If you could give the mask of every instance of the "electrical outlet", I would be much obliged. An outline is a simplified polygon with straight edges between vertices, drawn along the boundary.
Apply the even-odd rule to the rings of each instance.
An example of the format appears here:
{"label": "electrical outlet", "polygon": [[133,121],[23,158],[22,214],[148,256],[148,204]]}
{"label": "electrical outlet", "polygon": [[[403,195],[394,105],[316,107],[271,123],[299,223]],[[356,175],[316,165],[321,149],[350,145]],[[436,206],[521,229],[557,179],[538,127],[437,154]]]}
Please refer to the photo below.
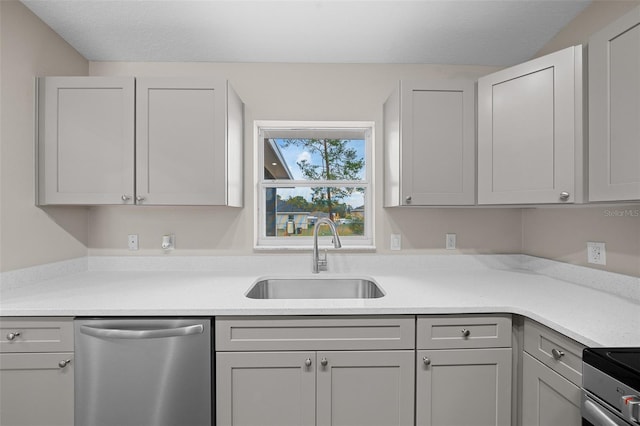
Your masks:
{"label": "electrical outlet", "polygon": [[587,242],[587,259],[588,263],[606,265],[606,257],[605,242]]}
{"label": "electrical outlet", "polygon": [[401,234],[391,234],[390,245],[390,249],[395,251],[397,250],[401,250]]}
{"label": "electrical outlet", "polygon": [[167,234],[162,236],[162,239],[161,248],[166,251],[173,250],[175,247],[175,235],[173,234]]}
{"label": "electrical outlet", "polygon": [[456,248],[456,234],[452,233],[447,233],[446,236],[446,249],[451,250],[457,249]]}
{"label": "electrical outlet", "polygon": [[129,250],[138,250],[139,248],[138,239],[138,235],[136,234],[129,234],[128,237],[128,246]]}

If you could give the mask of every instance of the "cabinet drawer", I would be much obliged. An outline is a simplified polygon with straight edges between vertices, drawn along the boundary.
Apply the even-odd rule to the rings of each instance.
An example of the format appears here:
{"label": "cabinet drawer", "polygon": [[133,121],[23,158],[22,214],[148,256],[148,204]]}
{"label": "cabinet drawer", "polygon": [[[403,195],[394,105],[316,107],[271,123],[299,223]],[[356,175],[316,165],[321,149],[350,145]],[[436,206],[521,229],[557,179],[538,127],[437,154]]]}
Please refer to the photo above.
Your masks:
{"label": "cabinet drawer", "polygon": [[511,347],[511,317],[506,315],[458,316],[445,315],[423,316],[417,318],[417,349],[443,349]]}
{"label": "cabinet drawer", "polygon": [[582,359],[581,357],[584,346],[536,322],[526,319],[524,327],[524,350],[539,361],[551,368],[578,386],[581,386],[582,380]]}
{"label": "cabinet drawer", "polygon": [[73,322],[72,318],[0,318],[0,352],[6,353],[11,352],[63,352],[67,351],[72,352],[74,347],[73,342]]}
{"label": "cabinet drawer", "polygon": [[415,321],[414,316],[386,316],[384,317],[219,317],[215,319],[215,333],[216,351],[291,350],[358,350],[381,349],[414,349]]}

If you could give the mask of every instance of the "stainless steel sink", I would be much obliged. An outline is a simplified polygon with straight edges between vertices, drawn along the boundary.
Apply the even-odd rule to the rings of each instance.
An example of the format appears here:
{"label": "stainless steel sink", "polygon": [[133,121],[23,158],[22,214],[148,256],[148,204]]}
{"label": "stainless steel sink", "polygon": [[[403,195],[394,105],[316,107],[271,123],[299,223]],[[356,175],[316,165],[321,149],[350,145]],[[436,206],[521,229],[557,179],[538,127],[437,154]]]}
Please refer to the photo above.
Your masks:
{"label": "stainless steel sink", "polygon": [[256,281],[246,294],[246,298],[257,299],[343,299],[347,298],[358,299],[366,299],[379,298],[385,295],[381,288],[374,282],[365,278],[271,278]]}

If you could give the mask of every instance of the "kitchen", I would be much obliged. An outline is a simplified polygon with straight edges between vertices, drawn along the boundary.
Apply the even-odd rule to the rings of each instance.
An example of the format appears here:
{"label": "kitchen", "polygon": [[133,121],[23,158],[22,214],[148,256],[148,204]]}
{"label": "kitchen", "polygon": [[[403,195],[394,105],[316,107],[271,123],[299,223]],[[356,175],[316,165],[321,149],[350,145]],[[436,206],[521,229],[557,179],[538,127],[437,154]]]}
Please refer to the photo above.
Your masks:
{"label": "kitchen", "polygon": [[[5,2],[1,4],[2,34],[2,244],[3,301],[8,294],[5,285],[19,286],[31,279],[44,295],[23,305],[23,317],[64,308],[78,316],[108,315],[114,309],[141,309],[140,315],[184,315],[179,306],[195,306],[191,315],[237,315],[248,307],[243,294],[258,276],[278,274],[287,267],[290,274],[310,273],[311,250],[284,255],[254,251],[254,202],[256,166],[253,135],[255,120],[367,120],[376,122],[374,233],[376,253],[329,253],[330,272],[373,275],[387,292],[388,314],[448,313],[421,310],[424,302],[396,294],[383,264],[377,271],[369,259],[386,255],[405,268],[436,270],[445,282],[436,285],[442,301],[433,305],[459,308],[451,313],[485,313],[490,306],[517,306],[517,298],[475,306],[478,300],[506,290],[481,279],[468,284],[445,281],[453,275],[441,270],[454,257],[444,248],[446,233],[457,233],[456,255],[527,255],[557,261],[540,267],[586,266],[586,241],[606,242],[606,265],[585,267],[586,271],[610,271],[636,295],[640,270],[640,220],[631,213],[640,208],[636,201],[594,206],[443,208],[382,208],[384,187],[382,138],[383,104],[399,80],[478,79],[503,67],[481,65],[247,63],[88,61],[63,41],[19,2]],[[244,207],[134,206],[35,206],[34,147],[34,77],[55,75],[130,76],[195,76],[210,75],[229,80],[244,102]],[[34,276],[25,279],[24,270],[47,264],[47,278],[85,271],[144,271],[167,270],[156,286],[141,282],[134,288],[124,283],[95,283],[96,294],[79,292],[69,283],[50,291],[62,294],[59,301],[39,282],[42,269],[31,270]],[[638,2],[595,2],[540,50],[539,56],[587,41],[590,35],[634,8]],[[196,292],[208,289],[201,275],[193,276],[192,291],[161,287],[182,275],[170,269],[222,270],[229,280],[219,286],[221,301],[200,300]],[[302,301],[292,309],[254,310],[254,315],[294,314],[322,314],[322,303]],[[582,343],[639,345],[637,336],[607,337],[617,331],[604,329]],[[566,315],[541,300],[534,319],[558,326]],[[113,295],[131,292],[148,297],[145,307],[136,306],[136,297],[116,301]],[[160,247],[164,234],[175,234],[175,250],[168,253]],[[127,249],[127,235],[138,234],[140,249],[134,252]],[[585,336],[570,327],[555,329],[578,341]],[[249,260],[252,264],[246,282],[226,275],[239,275]],[[402,236],[400,252],[390,250],[391,234]],[[350,313],[347,301],[335,302],[336,314]],[[153,297],[153,288],[162,288],[171,303]],[[543,284],[542,296],[553,293],[553,282]],[[457,300],[444,292],[458,287]],[[359,314],[376,315],[376,309],[362,309]],[[292,266],[288,256],[301,259]],[[479,267],[471,261],[470,269]],[[179,262],[188,258],[188,265]]]}

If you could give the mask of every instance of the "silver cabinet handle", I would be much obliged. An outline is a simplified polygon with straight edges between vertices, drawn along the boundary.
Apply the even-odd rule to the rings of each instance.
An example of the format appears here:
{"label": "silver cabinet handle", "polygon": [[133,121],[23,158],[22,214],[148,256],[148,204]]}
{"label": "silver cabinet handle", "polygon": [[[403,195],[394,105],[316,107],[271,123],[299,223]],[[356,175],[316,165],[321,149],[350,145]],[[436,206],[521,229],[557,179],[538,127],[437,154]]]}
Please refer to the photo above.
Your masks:
{"label": "silver cabinet handle", "polygon": [[131,196],[125,194],[121,196],[122,201],[127,201],[131,199]]}
{"label": "silver cabinet handle", "polygon": [[407,196],[406,199],[406,203],[409,204],[411,203],[412,199],[412,197],[411,196]]}
{"label": "silver cabinet handle", "polygon": [[565,191],[564,191],[560,193],[560,199],[564,201],[568,200],[570,196],[570,193]]}
{"label": "silver cabinet handle", "polygon": [[431,360],[427,357],[425,357],[427,356],[423,357],[423,364],[427,366],[431,364]]}
{"label": "silver cabinet handle", "polygon": [[470,334],[470,330],[463,328],[461,331],[463,337],[468,337]]}
{"label": "silver cabinet handle", "polygon": [[321,365],[324,366],[326,366],[328,363],[328,361],[324,356],[321,361]]}
{"label": "silver cabinet handle", "polygon": [[95,337],[104,338],[127,339],[161,338],[183,336],[198,334],[202,334],[204,331],[204,326],[201,324],[192,325],[183,327],[162,329],[138,330],[110,329],[99,328],[83,325],[80,329],[81,333]]}
{"label": "silver cabinet handle", "polygon": [[65,368],[67,365],[71,363],[71,360],[69,359],[65,360],[61,360],[58,364],[59,368]]}
{"label": "silver cabinet handle", "polygon": [[563,351],[553,348],[551,352],[554,359],[558,360],[562,358],[565,354]]}
{"label": "silver cabinet handle", "polygon": [[309,367],[310,365],[311,367],[312,362],[310,358],[307,358],[305,361],[305,366]]}
{"label": "silver cabinet handle", "polygon": [[11,332],[6,335],[6,339],[10,341],[16,340],[14,339],[22,334],[19,332]]}
{"label": "silver cabinet handle", "polygon": [[136,201],[140,202],[145,200],[145,197],[143,196],[138,195],[137,197],[136,195]]}

